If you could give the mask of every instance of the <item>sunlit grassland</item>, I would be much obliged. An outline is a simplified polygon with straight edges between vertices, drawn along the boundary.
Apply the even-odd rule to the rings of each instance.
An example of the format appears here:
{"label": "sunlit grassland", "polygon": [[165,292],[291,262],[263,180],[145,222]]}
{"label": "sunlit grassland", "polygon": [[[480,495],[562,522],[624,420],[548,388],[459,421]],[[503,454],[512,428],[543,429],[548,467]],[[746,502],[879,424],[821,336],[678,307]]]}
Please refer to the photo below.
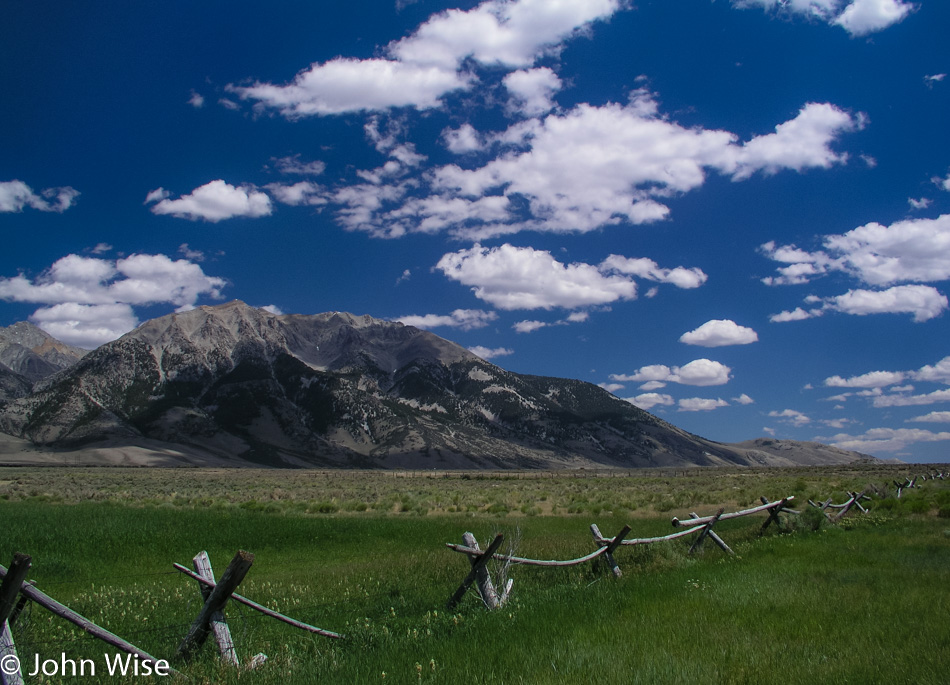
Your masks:
{"label": "sunlit grassland", "polygon": [[[758,503],[758,496],[844,500],[844,490],[901,480],[915,469],[893,466],[889,472],[848,469],[654,473],[593,478],[513,476],[509,474],[394,474],[66,469],[0,469],[0,562],[7,566],[15,550],[33,555],[32,578],[45,592],[191,676],[194,682],[301,683],[588,683],[895,683],[944,683],[950,666],[950,517],[950,486],[933,480],[897,499],[874,500],[870,514],[849,516],[841,527],[796,524],[758,534],[764,515],[722,522],[715,528],[738,554],[729,558],[712,544],[696,557],[687,556],[688,540],[618,550],[621,580],[590,564],[566,569],[508,568],[515,583],[510,605],[488,613],[472,591],[453,612],[444,605],[468,570],[466,558],[443,547],[471,529],[483,543],[502,531],[520,556],[569,559],[593,550],[590,522],[611,536],[629,522],[636,537],[668,534],[671,516]],[[239,672],[220,665],[210,642],[190,666],[174,659],[175,649],[202,604],[195,582],[171,570],[172,561],[188,565],[197,552],[207,549],[219,576],[238,548],[254,552],[256,561],[238,592],[296,618],[347,635],[342,642],[309,635],[230,603],[226,612],[241,660],[263,651],[270,659],[259,671]],[[14,633],[24,662],[54,657],[101,659],[106,647],[35,605],[18,621]],[[310,503],[337,501],[336,511],[321,511]],[[537,506],[540,512],[522,512],[522,505]]]}
{"label": "sunlit grassland", "polygon": [[52,503],[111,502],[133,506],[146,506],[242,508],[253,511],[318,516],[332,514],[360,515],[488,514],[513,516],[614,514],[640,517],[706,506],[747,506],[759,503],[759,497],[779,498],[793,494],[798,500],[844,498],[848,489],[863,489],[867,484],[884,485],[918,474],[921,467],[898,464],[861,464],[843,467],[812,467],[793,469],[659,469],[590,471],[476,472],[414,471],[403,472],[246,469],[4,468],[0,468],[0,501],[40,500]]}

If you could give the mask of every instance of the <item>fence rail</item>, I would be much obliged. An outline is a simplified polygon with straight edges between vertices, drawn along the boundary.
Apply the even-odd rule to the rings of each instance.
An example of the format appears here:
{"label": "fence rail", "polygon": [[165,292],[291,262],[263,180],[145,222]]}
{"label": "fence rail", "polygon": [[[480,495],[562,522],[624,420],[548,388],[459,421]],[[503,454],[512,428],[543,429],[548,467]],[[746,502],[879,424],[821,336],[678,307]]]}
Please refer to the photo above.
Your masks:
{"label": "fence rail", "polygon": [[[698,551],[707,537],[712,540],[725,552],[734,556],[733,551],[712,528],[720,521],[738,518],[762,512],[768,512],[769,516],[762,527],[763,532],[772,522],[778,522],[779,513],[799,514],[786,506],[795,496],[788,496],[779,501],[770,502],[764,497],[760,498],[763,504],[749,509],[727,513],[722,508],[714,515],[702,517],[695,513],[690,514],[690,519],[682,521],[674,517],[672,523],[674,527],[691,526],[686,529],[669,535],[646,538],[623,539],[630,530],[630,526],[626,526],[618,535],[611,538],[604,537],[596,524],[591,524],[590,528],[597,550],[579,557],[563,560],[547,560],[527,558],[497,552],[498,547],[503,539],[503,535],[497,534],[491,545],[483,552],[471,532],[463,534],[463,544],[445,543],[447,549],[467,555],[472,566],[472,570],[449,601],[447,606],[454,607],[460,600],[469,586],[477,580],[477,588],[484,604],[491,609],[499,607],[505,603],[497,594],[486,567],[487,561],[492,559],[511,564],[542,567],[570,567],[593,561],[603,556],[615,577],[622,577],[622,572],[613,554],[621,546],[643,545],[672,540],[697,534],[697,538],[690,548],[690,554]],[[511,591],[509,580],[504,597]]]}
{"label": "fence rail", "polygon": [[[32,565],[32,557],[17,552],[9,569],[0,565],[0,654],[4,666],[0,671],[0,685],[23,685],[24,681],[20,669],[11,627],[26,601],[31,601],[77,626],[90,635],[136,658],[145,668],[144,675],[182,675],[164,659],[159,659],[81,615],[38,589],[26,577]],[[225,604],[232,599],[263,614],[305,631],[337,639],[344,638],[340,634],[310,625],[284,615],[239,595],[234,592],[251,567],[255,555],[239,550],[220,579],[216,583],[207,552],[201,552],[194,559],[195,573],[179,564],[173,564],[176,570],[198,581],[202,597],[202,607],[196,619],[191,624],[177,651],[177,657],[187,663],[202,646],[210,635],[214,634],[224,660],[233,666],[240,666],[224,614]],[[268,658],[263,654],[257,654],[246,663],[245,668],[253,668],[263,663]]]}
{"label": "fence rail", "polygon": [[[0,577],[4,578],[4,586],[8,585],[6,581],[8,574],[13,580],[8,584],[14,587],[16,591],[11,591],[4,587],[0,594],[6,599],[20,594],[54,614],[72,623],[94,637],[114,647],[139,659],[150,667],[150,671],[160,675],[179,674],[176,670],[170,667],[167,660],[157,659],[147,652],[105,629],[53,599],[23,579],[29,568],[29,563],[23,568],[23,557],[32,562],[30,556],[17,554],[10,569],[17,568],[14,575],[0,564]],[[9,619],[5,617],[3,624],[3,658],[16,657],[16,652],[9,626]],[[8,673],[4,669],[0,675],[6,685],[23,682],[21,673]],[[9,606],[5,600],[4,606]]]}

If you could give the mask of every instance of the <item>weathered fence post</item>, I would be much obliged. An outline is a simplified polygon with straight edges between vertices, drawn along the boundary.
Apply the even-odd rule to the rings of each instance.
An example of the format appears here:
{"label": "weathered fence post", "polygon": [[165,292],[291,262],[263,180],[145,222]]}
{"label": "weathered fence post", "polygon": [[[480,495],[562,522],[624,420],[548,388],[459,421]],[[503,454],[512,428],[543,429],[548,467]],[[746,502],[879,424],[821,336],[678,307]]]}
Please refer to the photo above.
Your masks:
{"label": "weathered fence post", "polygon": [[[689,551],[690,554],[701,548],[703,542],[706,536],[712,532],[712,528],[719,519],[724,514],[724,508],[720,508],[718,511],[704,527],[691,547]],[[718,541],[728,550],[724,542]],[[692,518],[700,518],[693,513]]]}
{"label": "weathered fence post", "polygon": [[[8,619],[16,606],[18,594],[22,585],[31,566],[31,557],[27,555],[16,553],[9,569],[0,586],[0,658],[3,664],[17,663],[16,649]],[[22,685],[24,681],[20,672],[17,668],[14,673],[8,673],[8,667],[0,669],[0,681],[5,685]]]}
{"label": "weathered fence post", "polygon": [[840,510],[831,521],[835,523],[839,522],[853,507],[857,506],[863,513],[867,513],[867,511],[860,503],[860,499],[868,497],[865,493],[848,492],[850,498],[842,505],[840,505]]}
{"label": "weathered fence post", "polygon": [[211,620],[215,614],[222,611],[231,595],[244,578],[253,563],[254,555],[241,549],[234,557],[220,580],[207,598],[203,607],[178,649],[177,656],[187,661],[203,644],[211,631]]}
{"label": "weathered fence post", "polygon": [[[234,666],[239,666],[239,662],[231,635],[223,613],[219,610],[211,615],[210,622],[223,659]],[[193,558],[193,565],[197,574],[210,581],[216,582],[207,551],[202,551]],[[202,598],[206,603],[213,591],[211,587],[199,582],[198,583]]]}
{"label": "weathered fence post", "polygon": [[622,577],[622,572],[614,558],[613,553],[622,543],[625,536],[630,532],[631,528],[629,525],[624,526],[620,533],[615,536],[613,540],[608,542],[602,535],[596,524],[591,524],[590,528],[595,541],[599,545],[607,546],[604,552],[605,559],[614,576],[618,578]]}
{"label": "weathered fence post", "polygon": [[[497,609],[500,605],[500,599],[489,574],[486,561],[486,563],[480,565],[476,572],[476,585],[483,602],[489,610]],[[480,551],[480,547],[474,535],[470,532],[465,532],[462,537],[463,543],[468,547]],[[478,557],[474,555],[469,555],[469,561],[474,569]]]}
{"label": "weathered fence post", "polygon": [[832,521],[832,517],[827,513],[826,509],[831,505],[832,500],[830,497],[827,501],[819,503],[813,502],[815,501],[809,499],[808,502],[812,507],[818,508],[828,521]]}
{"label": "weathered fence post", "polygon": [[[734,551],[712,530],[713,521],[712,520],[700,534],[700,538],[704,535],[708,535],[722,550],[731,555],[735,555]],[[693,519],[699,519],[700,517],[695,512],[691,512],[689,516]],[[701,540],[697,540],[697,543],[701,544]],[[715,519],[718,520],[718,515]],[[721,509],[720,514],[723,513]]]}
{"label": "weathered fence post", "polygon": [[[775,522],[778,526],[780,522],[778,515],[784,511],[785,511],[785,506],[792,497],[787,497],[782,499],[778,505],[769,510],[769,517],[763,524],[760,531],[765,531],[771,523]],[[764,496],[759,498],[765,505],[769,505],[770,503]]]}
{"label": "weathered fence post", "polygon": [[[473,560],[470,558],[472,568],[468,574],[447,604],[447,609],[453,609],[461,600],[467,590],[483,570],[487,573],[486,565],[501,544],[505,535],[498,533],[485,552],[480,555],[472,555],[478,557]],[[483,594],[482,599],[487,602]]]}

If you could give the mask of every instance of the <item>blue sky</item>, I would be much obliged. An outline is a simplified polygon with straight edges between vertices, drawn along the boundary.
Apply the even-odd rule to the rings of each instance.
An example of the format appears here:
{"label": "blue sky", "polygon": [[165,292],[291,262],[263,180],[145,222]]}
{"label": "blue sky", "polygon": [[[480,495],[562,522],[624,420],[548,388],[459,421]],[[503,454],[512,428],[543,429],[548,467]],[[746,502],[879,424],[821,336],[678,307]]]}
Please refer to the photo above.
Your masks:
{"label": "blue sky", "polygon": [[89,347],[114,339],[150,317],[235,298],[286,313],[347,311],[424,326],[515,372],[586,379],[696,434],[726,442],[766,436],[823,442],[908,461],[946,461],[950,440],[950,361],[947,284],[950,274],[950,50],[946,43],[950,4],[936,0],[554,0],[286,2],[142,2],[56,3],[13,0],[0,27],[0,123],[5,133],[0,165],[0,326],[28,319],[64,341]]}

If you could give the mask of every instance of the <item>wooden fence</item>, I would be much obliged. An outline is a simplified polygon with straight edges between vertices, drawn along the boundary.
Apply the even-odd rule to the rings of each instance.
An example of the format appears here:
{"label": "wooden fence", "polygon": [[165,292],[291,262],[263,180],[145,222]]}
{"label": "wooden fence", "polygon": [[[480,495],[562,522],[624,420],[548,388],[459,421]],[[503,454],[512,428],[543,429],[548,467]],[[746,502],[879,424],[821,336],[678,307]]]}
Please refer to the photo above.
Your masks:
{"label": "wooden fence", "polygon": [[[625,538],[631,529],[628,524],[612,538],[604,537],[596,524],[591,524],[590,529],[596,549],[586,555],[564,560],[531,559],[498,552],[505,536],[498,533],[485,550],[481,550],[473,534],[465,532],[462,544],[446,543],[449,549],[467,555],[470,571],[448,602],[448,607],[455,607],[474,583],[485,606],[493,610],[505,605],[510,596],[513,580],[503,580],[499,593],[488,570],[488,561],[497,560],[506,564],[545,567],[571,567],[604,558],[614,577],[623,576],[615,555],[621,547],[643,545],[696,536],[689,550],[691,554],[700,550],[705,540],[710,539],[729,555],[734,553],[713,528],[720,522],[760,513],[768,514],[761,531],[778,522],[780,514],[799,514],[787,506],[795,497],[789,496],[775,502],[760,497],[763,505],[728,513],[723,509],[703,517],[693,511],[687,519],[672,518],[673,527],[682,529],[668,535],[642,538]],[[343,635],[291,618],[235,593],[253,564],[254,555],[239,550],[217,582],[207,552],[201,552],[193,558],[193,571],[175,562],[174,569],[197,582],[202,601],[200,610],[178,647],[176,657],[187,664],[213,634],[223,660],[234,666],[241,665],[223,612],[227,602],[233,600],[260,613],[299,629],[333,639],[343,639]],[[89,620],[38,589],[26,577],[32,565],[31,556],[16,553],[9,569],[0,566],[0,685],[23,685],[12,628],[29,600],[75,625],[90,635],[133,657],[144,669],[143,674],[180,675],[165,659],[159,659]],[[834,504],[831,499],[820,503],[809,500],[809,504],[819,509],[830,522],[837,523],[852,510],[867,511],[860,502],[870,499],[866,490],[860,493],[849,491],[845,503]],[[918,480],[945,479],[946,473],[935,472],[895,483],[898,498],[903,490],[918,487]],[[245,663],[245,668],[255,668],[266,660],[266,654],[257,654]]]}
{"label": "wooden fence", "polygon": [[508,578],[504,592],[499,595],[487,569],[487,563],[492,559],[511,564],[546,567],[569,567],[593,561],[603,556],[614,577],[622,577],[622,572],[613,554],[619,547],[649,544],[672,540],[697,534],[697,538],[689,549],[691,554],[699,550],[707,537],[731,555],[735,554],[713,529],[717,522],[764,512],[768,513],[768,517],[761,527],[762,532],[773,522],[778,522],[779,513],[799,514],[786,506],[795,496],[790,496],[772,503],[763,497],[761,506],[726,514],[722,508],[712,516],[701,517],[695,513],[690,514],[691,518],[685,521],[673,517],[672,522],[673,527],[687,527],[687,529],[665,536],[646,538],[623,539],[632,528],[626,526],[613,538],[604,538],[596,524],[591,524],[590,528],[597,549],[589,554],[568,560],[539,560],[504,554],[497,551],[504,539],[503,534],[497,534],[486,550],[481,550],[473,534],[469,532],[463,533],[463,544],[446,543],[447,549],[467,555],[471,566],[469,573],[447,603],[448,608],[452,609],[461,601],[469,587],[475,583],[483,604],[490,609],[501,608],[510,594],[512,581]]}
{"label": "wooden fence", "polygon": [[[0,628],[0,684],[5,685],[20,685],[24,683],[11,628],[27,602],[31,601],[77,626],[90,635],[133,657],[136,661],[135,670],[136,675],[182,675],[164,659],[159,659],[98,625],[34,587],[26,578],[32,564],[32,557],[17,552],[9,569],[0,566]],[[205,551],[193,557],[194,572],[179,564],[173,564],[175,569],[197,581],[203,605],[177,650],[176,657],[187,664],[211,635],[215,635],[223,661],[235,666],[241,665],[223,612],[227,602],[232,599],[265,615],[306,631],[339,640],[343,635],[298,621],[239,595],[235,592],[253,564],[254,555],[241,549],[234,557],[219,581],[215,580],[209,557]],[[257,654],[245,664],[245,668],[255,668],[267,660],[266,654]]]}

